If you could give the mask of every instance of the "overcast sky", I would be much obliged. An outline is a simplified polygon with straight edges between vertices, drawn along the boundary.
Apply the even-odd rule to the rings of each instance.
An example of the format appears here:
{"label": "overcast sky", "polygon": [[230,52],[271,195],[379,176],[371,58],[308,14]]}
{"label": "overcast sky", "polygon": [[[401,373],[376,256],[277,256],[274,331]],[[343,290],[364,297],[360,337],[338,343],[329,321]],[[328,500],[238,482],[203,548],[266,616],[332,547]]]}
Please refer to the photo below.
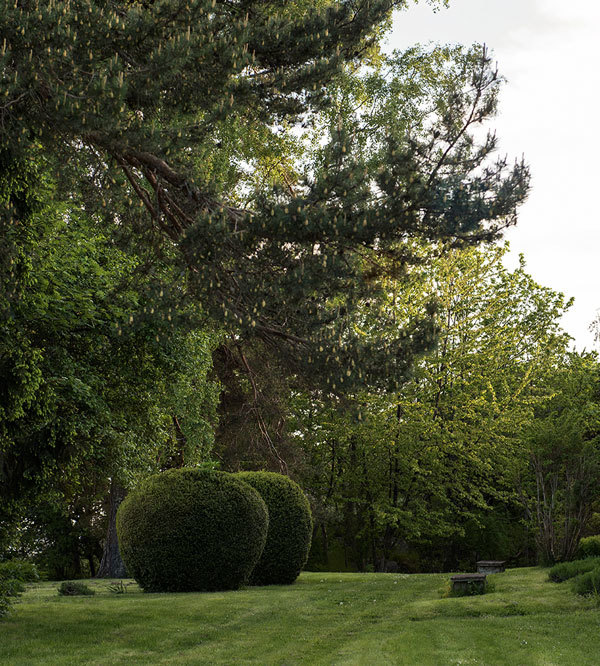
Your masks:
{"label": "overcast sky", "polygon": [[598,129],[600,86],[600,0],[450,0],[450,7],[436,13],[424,2],[396,15],[388,47],[401,49],[417,42],[486,43],[493,52],[501,73],[508,81],[502,90],[498,117],[492,122],[498,133],[501,151],[518,159],[523,153],[532,171],[532,192],[521,210],[518,226],[507,233],[513,255],[524,253],[529,272],[538,282],[575,298],[575,304],[563,321],[564,328],[574,337],[577,349],[597,347],[588,328],[600,308],[600,197],[598,157],[600,153],[600,133]]}

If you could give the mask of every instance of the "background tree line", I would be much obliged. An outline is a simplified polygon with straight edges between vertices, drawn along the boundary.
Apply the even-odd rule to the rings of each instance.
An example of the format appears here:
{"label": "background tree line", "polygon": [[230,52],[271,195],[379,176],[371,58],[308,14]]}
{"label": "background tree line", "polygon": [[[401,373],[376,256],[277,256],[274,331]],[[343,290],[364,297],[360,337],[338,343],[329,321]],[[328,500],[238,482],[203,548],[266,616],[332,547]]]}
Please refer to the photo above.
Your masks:
{"label": "background tree line", "polygon": [[128,487],[155,470],[202,463],[232,470],[262,468],[288,472],[310,493],[317,519],[313,565],[362,568],[380,568],[403,554],[406,568],[452,567],[483,553],[530,558],[537,534],[539,551],[547,559],[569,558],[596,502],[596,358],[571,354],[557,322],[566,305],[562,296],[537,285],[522,266],[513,273],[502,268],[503,249],[490,244],[512,223],[529,187],[527,166],[497,156],[495,134],[480,129],[494,114],[501,80],[484,47],[415,49],[384,57],[377,46],[394,9],[408,2],[216,2],[168,0],[153,3],[77,1],[65,6],[18,1],[0,7],[0,25],[7,36],[0,63],[4,101],[0,107],[1,309],[0,348],[0,534],[3,554],[36,557],[56,577],[119,572],[109,520]]}

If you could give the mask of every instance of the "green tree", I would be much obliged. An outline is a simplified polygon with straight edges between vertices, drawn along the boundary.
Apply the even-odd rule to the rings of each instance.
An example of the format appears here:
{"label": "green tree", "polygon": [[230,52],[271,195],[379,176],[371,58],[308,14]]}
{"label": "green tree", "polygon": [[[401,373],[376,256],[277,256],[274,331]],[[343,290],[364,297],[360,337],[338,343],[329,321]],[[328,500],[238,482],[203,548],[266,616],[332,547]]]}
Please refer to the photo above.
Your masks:
{"label": "green tree", "polygon": [[[228,163],[244,157],[220,138],[220,129],[246,127],[252,137],[285,133],[333,103],[327,88],[347,63],[356,63],[371,50],[393,7],[408,5],[384,0],[325,2],[213,2],[209,0],[165,0],[155,3],[81,1],[64,5],[39,5],[31,12],[21,3],[2,3],[2,85],[5,92],[0,141],[18,150],[39,141],[46,153],[60,156],[65,166],[59,169],[67,191],[77,191],[86,179],[86,205],[92,209],[107,206],[110,234],[122,233],[124,221],[119,214],[128,198],[146,210],[131,209],[126,221],[140,242],[176,248],[205,311],[238,336],[257,337],[272,345],[281,345],[311,366],[325,366],[332,386],[348,385],[347,369],[356,366],[364,350],[338,340],[352,335],[340,313],[348,311],[370,285],[361,257],[365,251],[395,256],[400,265],[407,260],[400,241],[409,235],[477,241],[510,223],[528,185],[524,165],[487,164],[492,145],[475,150],[470,129],[491,114],[498,79],[486,54],[480,54],[478,71],[434,112],[439,122],[432,124],[428,144],[391,132],[377,160],[367,165],[355,150],[352,132],[342,124],[331,133],[319,167],[290,187],[268,187],[263,177],[249,207],[239,209],[239,192],[223,174],[218,150],[224,149]],[[399,338],[387,364],[410,358],[409,341]]]}
{"label": "green tree", "polygon": [[523,500],[537,529],[538,554],[541,561],[546,564],[573,559],[600,495],[600,368],[596,354],[571,352],[548,378],[548,390],[552,392],[552,398],[536,408],[535,417],[524,432],[529,458],[529,478],[523,474],[522,483]]}
{"label": "green tree", "polygon": [[[0,297],[0,359],[3,382],[0,394],[0,430],[1,526],[5,532],[14,524],[26,499],[32,504],[41,493],[53,508],[49,519],[39,518],[51,530],[60,523],[75,525],[107,492],[109,479],[125,488],[136,478],[161,468],[207,459],[211,447],[218,386],[208,379],[216,337],[201,326],[199,307],[186,297],[184,281],[170,266],[156,260],[148,267],[103,232],[100,220],[86,214],[72,202],[61,204],[40,154],[31,153],[29,161],[10,160],[6,154],[0,185],[0,193],[10,216],[2,217],[2,293]],[[75,539],[71,552],[78,551]]]}
{"label": "green tree", "polygon": [[378,312],[385,309],[395,311],[399,327],[429,307],[433,295],[437,299],[436,317],[439,341],[435,350],[418,360],[411,379],[397,392],[361,392],[332,403],[323,396],[298,397],[302,419],[298,425],[299,441],[307,451],[313,491],[325,517],[335,509],[350,557],[358,567],[388,559],[399,543],[442,543],[454,535],[460,535],[472,521],[479,525],[493,506],[514,506],[518,499],[514,481],[528,461],[521,432],[532,424],[536,406],[552,394],[545,385],[546,376],[562,359],[569,337],[560,330],[559,320],[567,305],[562,295],[537,284],[527,273],[523,262],[514,272],[502,267],[507,248],[493,247],[481,250],[453,251],[414,274],[409,289],[404,278],[400,290],[393,279],[386,279],[387,300],[364,305],[354,324],[366,335],[381,340],[396,333],[385,328]]}
{"label": "green tree", "polygon": [[[332,151],[341,130],[347,138],[355,167],[361,174],[376,174],[389,166],[390,150],[403,156],[405,170],[396,182],[397,190],[388,192],[389,198],[412,200],[420,217],[417,228],[405,226],[405,233],[370,245],[368,240],[352,247],[340,236],[339,241],[349,252],[343,260],[356,275],[346,285],[344,294],[337,293],[324,270],[321,276],[329,295],[326,299],[314,291],[309,298],[326,318],[317,343],[305,351],[306,360],[313,358],[312,372],[302,373],[302,362],[281,369],[279,350],[255,337],[250,343],[239,331],[224,343],[216,360],[224,386],[218,437],[226,464],[286,470],[295,466],[299,459],[286,427],[289,392],[318,384],[324,369],[339,378],[320,385],[341,394],[369,384],[395,389],[402,384],[416,353],[433,345],[433,307],[413,310],[414,318],[400,321],[392,309],[380,309],[372,325],[390,332],[381,345],[379,338],[363,335],[356,325],[356,307],[361,303],[383,302],[388,291],[382,276],[395,275],[394,290],[399,296],[409,287],[411,267],[427,264],[431,256],[446,250],[440,245],[428,253],[417,237],[435,239],[437,221],[448,229],[456,223],[468,224],[469,215],[485,213],[486,186],[501,179],[506,159],[485,166],[484,176],[468,169],[485,163],[493,154],[497,141],[492,132],[476,140],[470,128],[494,114],[501,80],[489,66],[489,56],[483,47],[414,47],[405,52],[373,58],[369,69],[348,66],[327,88],[331,104],[316,117],[303,136],[304,151],[287,153],[289,182],[282,189],[301,190],[303,181],[315,183],[330,177]],[[388,196],[376,184],[367,195],[363,187],[354,190],[346,180],[346,205],[361,207],[373,191],[380,204]],[[424,196],[437,196],[430,187],[437,177],[442,172],[446,188],[435,204],[441,217],[433,217],[430,209],[420,207]],[[494,200],[501,209],[515,192],[508,186]],[[454,235],[452,245],[463,245],[466,238]],[[503,219],[506,225],[515,221],[512,214]],[[471,210],[467,202],[480,201]],[[381,223],[394,225],[383,215]],[[321,243],[312,251],[321,253]]]}

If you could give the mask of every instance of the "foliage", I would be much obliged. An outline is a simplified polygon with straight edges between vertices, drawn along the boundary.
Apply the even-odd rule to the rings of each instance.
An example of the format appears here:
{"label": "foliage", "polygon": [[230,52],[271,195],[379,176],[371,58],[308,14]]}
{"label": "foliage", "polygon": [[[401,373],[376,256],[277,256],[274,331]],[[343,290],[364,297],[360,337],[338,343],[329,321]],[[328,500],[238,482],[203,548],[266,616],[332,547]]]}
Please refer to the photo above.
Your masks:
{"label": "foliage", "polygon": [[139,476],[168,467],[206,459],[212,443],[218,384],[208,377],[216,334],[202,325],[200,309],[189,300],[180,274],[161,260],[152,262],[123,242],[108,237],[100,216],[84,212],[73,196],[63,203],[50,175],[51,167],[36,150],[20,160],[3,152],[0,191],[2,202],[0,273],[4,288],[0,297],[0,367],[4,380],[0,392],[0,551],[35,557],[53,578],[81,577],[81,557],[86,559],[93,574],[102,532],[102,502],[112,478],[127,488]]}
{"label": "foliage", "polygon": [[305,565],[309,553],[313,526],[309,503],[300,486],[286,476],[269,472],[243,472],[236,475],[240,479],[257,490],[267,506],[269,517],[267,537],[263,551],[252,572],[250,585],[289,584],[294,582]]}
{"label": "foliage", "polygon": [[579,558],[600,557],[600,535],[593,535],[595,536],[585,537],[580,540],[577,551],[577,557]]}
{"label": "foliage", "polygon": [[79,489],[76,496],[67,499],[64,492],[43,492],[21,512],[21,519],[8,551],[16,556],[27,558],[35,563],[49,580],[66,580],[96,574],[96,562],[102,554],[101,541],[104,531],[101,503],[97,496],[102,491],[93,487],[86,492]]}
{"label": "foliage", "polygon": [[592,516],[600,482],[600,368],[596,355],[569,353],[547,377],[547,387],[553,394],[552,399],[537,406],[533,418],[524,431],[532,476],[528,486],[523,485],[529,511],[536,523],[539,552],[542,561],[548,563],[573,559],[580,538]]}
{"label": "foliage", "polygon": [[574,578],[572,585],[573,590],[579,595],[584,596],[592,595],[597,598],[600,596],[600,565],[597,565],[595,568]]}
{"label": "foliage", "polygon": [[571,579],[588,572],[600,566],[600,557],[588,557],[590,558],[581,559],[569,562],[562,562],[557,564],[550,568],[548,575],[549,580],[558,583]]}
{"label": "foliage", "polygon": [[29,582],[34,582],[39,580],[39,575],[35,566],[27,562],[15,560],[0,562],[0,619],[9,613],[13,600],[21,594],[25,589],[24,583]]}
{"label": "foliage", "polygon": [[[515,489],[515,477],[527,462],[522,439],[523,430],[532,420],[535,406],[552,395],[553,388],[544,386],[542,380],[561,359],[569,339],[559,328],[558,320],[568,305],[562,295],[537,284],[527,273],[523,262],[512,272],[502,265],[508,247],[490,247],[486,249],[454,251],[431,260],[422,271],[414,271],[408,280],[385,279],[386,299],[364,303],[354,324],[365,335],[386,344],[388,326],[378,313],[385,308],[396,314],[397,328],[426,311],[432,295],[437,298],[436,315],[439,341],[435,350],[419,359],[411,377],[398,392],[362,391],[335,400],[318,393],[299,393],[295,401],[297,441],[307,454],[305,485],[316,499],[318,517],[342,535],[346,555],[360,570],[368,560],[378,569],[382,560],[396,559],[394,549],[409,543],[422,544],[424,551],[431,550],[431,542],[461,537],[468,526],[482,526],[492,510],[518,521],[519,496]],[[459,563],[453,559],[436,564],[452,571]]]}
{"label": "foliage", "polygon": [[[188,271],[188,283],[207,314],[240,339],[256,338],[283,349],[282,354],[328,378],[332,391],[363,380],[368,372],[359,370],[361,358],[382,353],[367,348],[345,316],[373,286],[364,257],[389,257],[401,271],[412,259],[405,242],[407,237],[446,239],[461,244],[490,238],[515,220],[515,211],[528,189],[527,167],[492,161],[496,143],[489,139],[477,144],[475,128],[493,114],[500,81],[484,49],[463,58],[446,78],[444,94],[415,132],[386,123],[378,134],[378,149],[367,159],[355,134],[354,118],[346,128],[344,116],[330,127],[317,165],[303,169],[294,164],[298,179],[274,183],[259,174],[255,189],[243,197],[254,173],[284,169],[295,131],[302,136],[321,110],[336,108],[330,88],[347,66],[357,65],[372,49],[393,8],[409,4],[387,0],[288,3],[278,0],[237,4],[207,0],[166,0],[156,3],[72,3],[67,7],[41,6],[33,14],[2,0],[0,29],[8,37],[2,56],[3,105],[0,144],[20,153],[38,144],[43,154],[59,160],[62,186],[67,193],[79,193],[87,209],[102,212],[108,236],[132,238],[154,256],[166,257]],[[413,354],[431,342],[426,324],[407,335],[396,335],[385,356],[385,365],[394,379],[405,372]],[[274,143],[263,159],[258,148]],[[400,99],[412,91],[390,89]],[[242,131],[248,140],[236,140]]]}
{"label": "foliage", "polygon": [[0,562],[0,580],[7,580],[14,579],[23,582],[37,582],[40,578],[38,571],[35,565],[26,561],[13,560],[9,561]]}
{"label": "foliage", "polygon": [[232,475],[199,469],[173,469],[148,478],[126,498],[120,507],[117,518],[117,529],[122,557],[128,569],[145,591],[187,591],[236,589],[247,582],[254,567],[262,552],[267,534],[268,514],[265,504],[255,490]]}
{"label": "foliage", "polygon": [[0,618],[1,618],[9,613],[13,602],[15,598],[20,596],[25,589],[24,581],[14,578],[10,578],[0,578]]}
{"label": "foliage", "polygon": [[84,583],[79,581],[63,581],[57,589],[60,596],[90,596],[95,594],[95,590],[94,590]]}

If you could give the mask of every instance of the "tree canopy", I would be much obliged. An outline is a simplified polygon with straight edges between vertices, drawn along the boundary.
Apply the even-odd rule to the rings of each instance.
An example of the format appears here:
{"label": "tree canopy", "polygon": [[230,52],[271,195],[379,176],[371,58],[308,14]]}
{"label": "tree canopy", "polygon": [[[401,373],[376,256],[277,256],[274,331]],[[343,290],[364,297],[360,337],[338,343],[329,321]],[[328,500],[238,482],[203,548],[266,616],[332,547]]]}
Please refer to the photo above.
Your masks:
{"label": "tree canopy", "polygon": [[[362,376],[352,370],[364,354],[341,317],[370,286],[362,260],[363,254],[388,255],[401,265],[409,260],[403,241],[409,236],[470,242],[492,236],[514,220],[515,210],[527,191],[526,167],[487,162],[494,147],[489,141],[477,148],[471,130],[493,112],[498,78],[483,50],[451,78],[444,103],[440,97],[417,136],[385,124],[380,131],[381,148],[367,164],[357,146],[354,127],[341,116],[327,138],[320,165],[290,187],[260,184],[251,206],[240,209],[238,193],[202,161],[208,150],[218,164],[222,130],[243,126],[251,136],[280,135],[335,104],[329,88],[349,63],[356,63],[372,48],[393,7],[407,5],[387,0],[351,2],[217,2],[202,0],[166,0],[150,3],[82,1],[65,4],[2,3],[2,83],[4,91],[0,142],[17,152],[35,144],[64,162],[59,174],[69,192],[85,190],[86,208],[108,211],[104,218],[108,233],[122,232],[125,223],[141,243],[176,248],[179,259],[188,269],[191,287],[209,315],[245,337],[258,336],[272,344],[284,342],[305,361],[326,366],[332,387]],[[405,336],[388,355],[388,364],[403,360],[411,342]],[[227,161],[243,165],[244,153],[227,145]]]}

